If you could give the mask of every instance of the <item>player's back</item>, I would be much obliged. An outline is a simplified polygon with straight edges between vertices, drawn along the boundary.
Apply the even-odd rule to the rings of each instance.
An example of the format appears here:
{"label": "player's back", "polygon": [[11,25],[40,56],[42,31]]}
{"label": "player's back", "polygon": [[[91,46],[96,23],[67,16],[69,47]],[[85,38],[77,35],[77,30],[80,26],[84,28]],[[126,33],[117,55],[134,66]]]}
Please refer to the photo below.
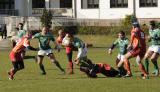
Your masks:
{"label": "player's back", "polygon": [[28,39],[26,37],[22,37],[17,43],[16,45],[12,50],[13,52],[18,53],[22,51],[26,48],[25,45],[26,44],[28,44]]}
{"label": "player's back", "polygon": [[139,28],[133,28],[131,32],[131,41],[133,48],[142,47],[146,47],[145,38],[145,33]]}

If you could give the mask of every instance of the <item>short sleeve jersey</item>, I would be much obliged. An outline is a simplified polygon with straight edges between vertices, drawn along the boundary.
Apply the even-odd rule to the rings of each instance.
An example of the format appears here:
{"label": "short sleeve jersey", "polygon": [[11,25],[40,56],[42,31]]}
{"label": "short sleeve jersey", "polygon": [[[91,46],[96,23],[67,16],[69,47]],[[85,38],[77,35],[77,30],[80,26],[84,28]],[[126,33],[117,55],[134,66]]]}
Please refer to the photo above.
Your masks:
{"label": "short sleeve jersey", "polygon": [[73,42],[73,46],[77,48],[83,48],[85,44],[84,45],[83,41],[76,37],[74,37]]}
{"label": "short sleeve jersey", "polygon": [[159,29],[155,29],[153,30],[149,30],[149,35],[151,38],[150,46],[151,45],[160,45],[160,39],[153,39],[159,37],[160,37],[160,30]]}
{"label": "short sleeve jersey", "polygon": [[126,54],[127,50],[127,47],[129,43],[129,39],[127,38],[123,38],[125,39],[117,39],[113,44],[117,46],[119,49],[119,53],[123,55]]}
{"label": "short sleeve jersey", "polygon": [[30,45],[30,44],[29,40],[25,37],[23,37],[17,42],[16,46],[12,49],[13,52],[18,53],[22,51],[28,46]]}
{"label": "short sleeve jersey", "polygon": [[45,34],[47,35],[43,35],[40,33],[38,33],[33,36],[33,37],[38,39],[39,41],[39,48],[43,50],[46,50],[51,49],[50,45],[49,45],[51,40],[52,41],[54,42],[55,40],[54,36],[50,33]]}

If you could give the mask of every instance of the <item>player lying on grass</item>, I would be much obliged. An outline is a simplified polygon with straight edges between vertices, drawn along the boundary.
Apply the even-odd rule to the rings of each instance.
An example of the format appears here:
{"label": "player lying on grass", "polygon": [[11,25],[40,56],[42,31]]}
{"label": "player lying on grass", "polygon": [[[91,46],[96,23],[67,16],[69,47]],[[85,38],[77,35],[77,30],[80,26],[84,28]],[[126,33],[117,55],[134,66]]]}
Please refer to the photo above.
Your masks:
{"label": "player lying on grass", "polygon": [[89,60],[85,60],[80,62],[79,61],[80,71],[85,72],[85,75],[86,73],[88,77],[95,78],[98,76],[96,75],[100,73],[107,77],[114,77],[119,75],[119,72],[108,64],[101,63],[97,63],[97,64],[92,63],[92,61],[88,59]]}
{"label": "player lying on grass", "polygon": [[27,48],[31,50],[38,51],[38,49],[36,49],[30,46],[29,38],[30,39],[31,39],[31,35],[29,31],[27,31],[25,36],[20,39],[10,53],[10,59],[12,62],[13,68],[9,70],[11,71],[8,72],[9,76],[9,79],[12,80],[14,79],[14,76],[17,71],[24,69],[23,56],[20,54],[25,50],[23,49]]}

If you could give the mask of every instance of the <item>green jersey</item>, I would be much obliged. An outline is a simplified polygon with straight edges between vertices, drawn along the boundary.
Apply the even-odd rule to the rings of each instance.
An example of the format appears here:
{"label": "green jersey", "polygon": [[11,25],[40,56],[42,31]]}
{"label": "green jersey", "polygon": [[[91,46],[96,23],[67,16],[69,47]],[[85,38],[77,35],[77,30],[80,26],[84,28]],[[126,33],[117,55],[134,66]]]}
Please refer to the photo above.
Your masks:
{"label": "green jersey", "polygon": [[151,30],[149,31],[149,35],[151,38],[150,45],[160,45],[160,39],[157,38],[160,38],[160,30],[158,29],[153,29],[155,30]]}
{"label": "green jersey", "polygon": [[74,37],[73,42],[73,46],[77,48],[83,48],[85,44],[84,45],[83,41],[76,37]]}
{"label": "green jersey", "polygon": [[129,43],[129,42],[128,38],[123,38],[125,39],[117,39],[113,44],[119,48],[119,54],[122,54],[123,55],[127,53],[127,47]]}
{"label": "green jersey", "polygon": [[46,50],[51,49],[50,45],[49,44],[52,39],[53,43],[55,40],[54,36],[50,33],[45,34],[47,35],[43,35],[40,33],[38,33],[34,35],[33,38],[37,38],[39,41],[39,48],[43,50]]}
{"label": "green jersey", "polygon": [[26,30],[19,30],[18,34],[17,35],[18,38],[22,38],[26,33]]}

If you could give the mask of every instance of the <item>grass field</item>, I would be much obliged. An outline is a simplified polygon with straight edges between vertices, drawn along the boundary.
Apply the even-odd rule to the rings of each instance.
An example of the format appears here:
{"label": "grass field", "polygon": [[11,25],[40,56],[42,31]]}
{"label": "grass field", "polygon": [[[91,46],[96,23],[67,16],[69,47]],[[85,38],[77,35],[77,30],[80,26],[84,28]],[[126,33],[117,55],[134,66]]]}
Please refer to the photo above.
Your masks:
{"label": "grass field", "polygon": [[[75,74],[71,75],[65,74],[66,75],[61,75],[59,70],[53,65],[51,63],[47,57],[45,57],[44,62],[45,67],[46,69],[47,75],[44,76],[39,74],[39,68],[37,64],[35,63],[33,58],[29,58],[24,60],[25,64],[25,69],[16,73],[15,78],[15,80],[11,81],[8,80],[8,78],[7,71],[12,67],[9,58],[9,50],[7,51],[1,51],[0,54],[0,92],[159,92],[160,77],[150,77],[150,79],[146,80],[141,79],[139,70],[136,64],[134,59],[131,60],[131,66],[133,73],[134,76],[131,78],[107,78],[102,75],[98,75],[98,78],[94,79],[88,78],[84,73],[80,72],[77,66],[74,66]],[[106,48],[89,48],[88,58],[89,57],[94,62],[100,62],[107,63],[114,67],[115,67],[115,59],[117,54],[117,50],[111,55],[106,54]],[[87,41],[91,40],[92,39],[91,43],[96,44],[93,46],[99,46],[103,47],[105,46],[109,46],[114,39],[111,37],[99,36],[95,37],[89,36],[79,36]],[[55,54],[60,63],[66,70],[67,64],[66,57],[64,49],[59,53],[55,52]],[[36,53],[36,52],[29,51],[26,53],[26,57],[31,57],[37,54]],[[34,41],[31,43],[35,45],[35,42]],[[153,67],[151,63],[151,67]],[[105,40],[102,39],[107,39]]]}

